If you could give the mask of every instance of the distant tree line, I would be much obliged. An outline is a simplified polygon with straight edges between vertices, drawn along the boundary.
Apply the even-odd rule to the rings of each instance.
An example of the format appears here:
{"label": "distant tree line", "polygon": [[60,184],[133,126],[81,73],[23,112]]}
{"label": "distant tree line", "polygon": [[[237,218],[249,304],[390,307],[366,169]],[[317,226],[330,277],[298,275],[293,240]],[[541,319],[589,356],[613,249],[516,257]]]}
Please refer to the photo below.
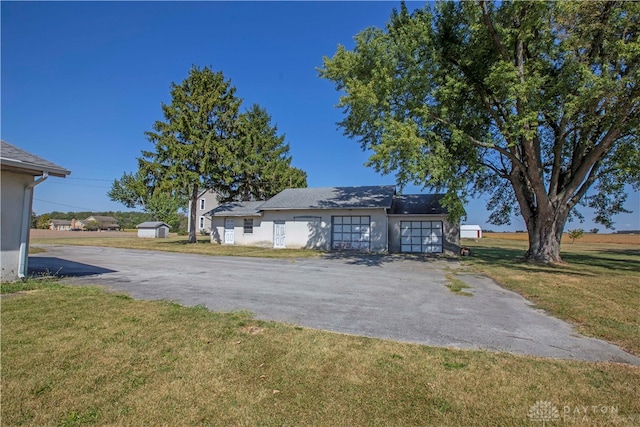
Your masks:
{"label": "distant tree line", "polygon": [[[91,216],[110,216],[116,219],[122,229],[135,229],[136,225],[146,221],[152,221],[157,220],[152,213],[139,212],[133,211],[128,212],[116,211],[111,211],[93,212],[89,211],[67,212],[54,211],[38,215],[33,211],[32,218],[31,224],[32,228],[47,229],[51,226],[49,222],[52,219],[73,220],[71,219],[83,220]],[[179,220],[173,225],[171,231],[174,232],[187,231],[187,219],[186,215],[182,213],[177,213]]]}

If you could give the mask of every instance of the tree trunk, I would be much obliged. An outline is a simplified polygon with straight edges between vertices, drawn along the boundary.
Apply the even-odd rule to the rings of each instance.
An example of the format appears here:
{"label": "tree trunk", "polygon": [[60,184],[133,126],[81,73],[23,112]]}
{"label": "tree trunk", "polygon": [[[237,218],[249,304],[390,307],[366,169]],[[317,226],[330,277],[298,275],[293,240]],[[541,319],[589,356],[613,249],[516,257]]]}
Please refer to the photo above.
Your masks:
{"label": "tree trunk", "polygon": [[560,254],[562,235],[567,216],[564,212],[554,212],[554,216],[549,215],[545,218],[542,214],[538,214],[537,217],[527,223],[529,242],[529,248],[524,258],[525,261],[529,262],[545,264],[560,263],[564,263]]}
{"label": "tree trunk", "polygon": [[197,213],[198,201],[198,185],[195,183],[192,192],[189,203],[190,203],[190,216],[189,239],[189,243],[197,243],[196,228]]}

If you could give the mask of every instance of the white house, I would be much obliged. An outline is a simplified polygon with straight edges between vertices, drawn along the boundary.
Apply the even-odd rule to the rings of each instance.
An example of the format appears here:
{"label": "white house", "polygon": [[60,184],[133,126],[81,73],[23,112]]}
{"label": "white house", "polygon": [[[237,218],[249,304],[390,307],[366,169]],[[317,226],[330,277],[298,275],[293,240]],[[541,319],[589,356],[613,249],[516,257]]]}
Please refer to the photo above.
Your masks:
{"label": "white house", "polygon": [[51,219],[49,222],[49,229],[53,230],[62,231],[67,231],[71,230],[72,226],[72,221],[70,220],[56,219]]}
{"label": "white house", "polygon": [[137,225],[138,233],[138,238],[166,238],[169,234],[170,226],[164,222],[148,221]]}
{"label": "white house", "polygon": [[1,178],[1,220],[1,248],[0,252],[1,276],[1,281],[11,281],[27,276],[28,260],[29,234],[34,187],[46,180],[50,176],[65,178],[70,172],[62,167],[25,151],[6,142],[1,140],[0,162]]}
{"label": "white house", "polygon": [[[210,211],[220,205],[217,198],[217,193],[211,189],[204,189],[198,196],[196,212],[196,230],[210,233],[212,229],[211,226],[211,218],[206,214]],[[189,203],[187,216],[188,220],[188,230],[190,230],[191,216],[191,203]]]}
{"label": "white house", "polygon": [[477,239],[482,238],[482,230],[480,226],[478,225],[466,225],[464,224],[460,226],[460,237],[463,238],[473,238]]}
{"label": "white house", "polygon": [[379,252],[436,253],[459,253],[459,226],[446,221],[447,211],[438,203],[442,195],[420,195],[396,196],[394,186],[365,186],[359,187],[304,188],[287,189],[266,201],[226,203],[208,212],[212,222],[211,240],[215,243],[259,246],[279,248],[310,248],[326,250],[351,250]]}

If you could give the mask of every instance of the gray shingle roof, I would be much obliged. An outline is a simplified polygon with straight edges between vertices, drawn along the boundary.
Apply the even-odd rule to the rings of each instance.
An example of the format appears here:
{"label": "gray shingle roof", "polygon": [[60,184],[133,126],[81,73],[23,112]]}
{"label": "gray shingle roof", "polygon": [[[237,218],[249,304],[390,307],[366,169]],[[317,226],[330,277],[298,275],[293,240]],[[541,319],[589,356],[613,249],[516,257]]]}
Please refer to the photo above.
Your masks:
{"label": "gray shingle roof", "polygon": [[70,171],[58,165],[30,153],[10,144],[3,140],[1,140],[0,163],[3,170],[13,171],[37,175],[47,172],[52,176],[63,177],[70,174]]}
{"label": "gray shingle roof", "polygon": [[154,229],[164,225],[164,226],[169,227],[171,227],[169,225],[163,222],[157,221],[146,221],[148,222],[144,222],[137,225],[136,228],[152,228]]}
{"label": "gray shingle roof", "polygon": [[71,225],[72,222],[70,220],[58,219],[51,219],[50,221],[54,226],[58,226]]}
{"label": "gray shingle roof", "polygon": [[395,190],[395,186],[361,186],[358,187],[301,188],[285,189],[261,205],[259,210],[292,210],[315,209],[354,209],[377,208],[390,208]]}
{"label": "gray shingle roof", "polygon": [[92,219],[104,223],[117,223],[117,219],[113,217],[109,216],[93,215],[84,220],[85,221],[89,221]]}
{"label": "gray shingle roof", "polygon": [[413,194],[394,197],[392,208],[389,213],[396,215],[404,214],[405,215],[430,214],[436,214],[443,215],[448,213],[448,210],[444,207],[440,205],[440,201],[444,195],[442,194]]}
{"label": "gray shingle roof", "polygon": [[239,217],[244,216],[260,216],[259,209],[262,204],[266,202],[262,201],[247,201],[245,202],[231,202],[219,206],[206,213],[205,215],[210,216],[224,217],[233,216]]}

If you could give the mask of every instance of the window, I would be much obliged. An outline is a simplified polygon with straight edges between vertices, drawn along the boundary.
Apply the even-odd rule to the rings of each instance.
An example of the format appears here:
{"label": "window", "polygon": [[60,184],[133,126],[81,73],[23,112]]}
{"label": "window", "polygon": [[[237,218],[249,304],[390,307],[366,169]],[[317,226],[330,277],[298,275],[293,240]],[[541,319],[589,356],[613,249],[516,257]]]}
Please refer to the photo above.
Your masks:
{"label": "window", "polygon": [[443,225],[442,221],[401,221],[401,252],[408,253],[443,253]]}
{"label": "window", "polygon": [[243,233],[246,234],[252,234],[253,232],[253,219],[244,219]]}
{"label": "window", "polygon": [[334,216],[332,219],[332,249],[359,250],[367,251],[370,250],[370,216]]}
{"label": "window", "polygon": [[200,205],[199,209],[202,210],[206,209],[205,208],[205,199],[203,198],[201,199],[200,200]]}
{"label": "window", "polygon": [[200,216],[199,219],[199,229],[201,229],[201,230],[205,228],[204,226],[205,222],[205,220],[204,216]]}

